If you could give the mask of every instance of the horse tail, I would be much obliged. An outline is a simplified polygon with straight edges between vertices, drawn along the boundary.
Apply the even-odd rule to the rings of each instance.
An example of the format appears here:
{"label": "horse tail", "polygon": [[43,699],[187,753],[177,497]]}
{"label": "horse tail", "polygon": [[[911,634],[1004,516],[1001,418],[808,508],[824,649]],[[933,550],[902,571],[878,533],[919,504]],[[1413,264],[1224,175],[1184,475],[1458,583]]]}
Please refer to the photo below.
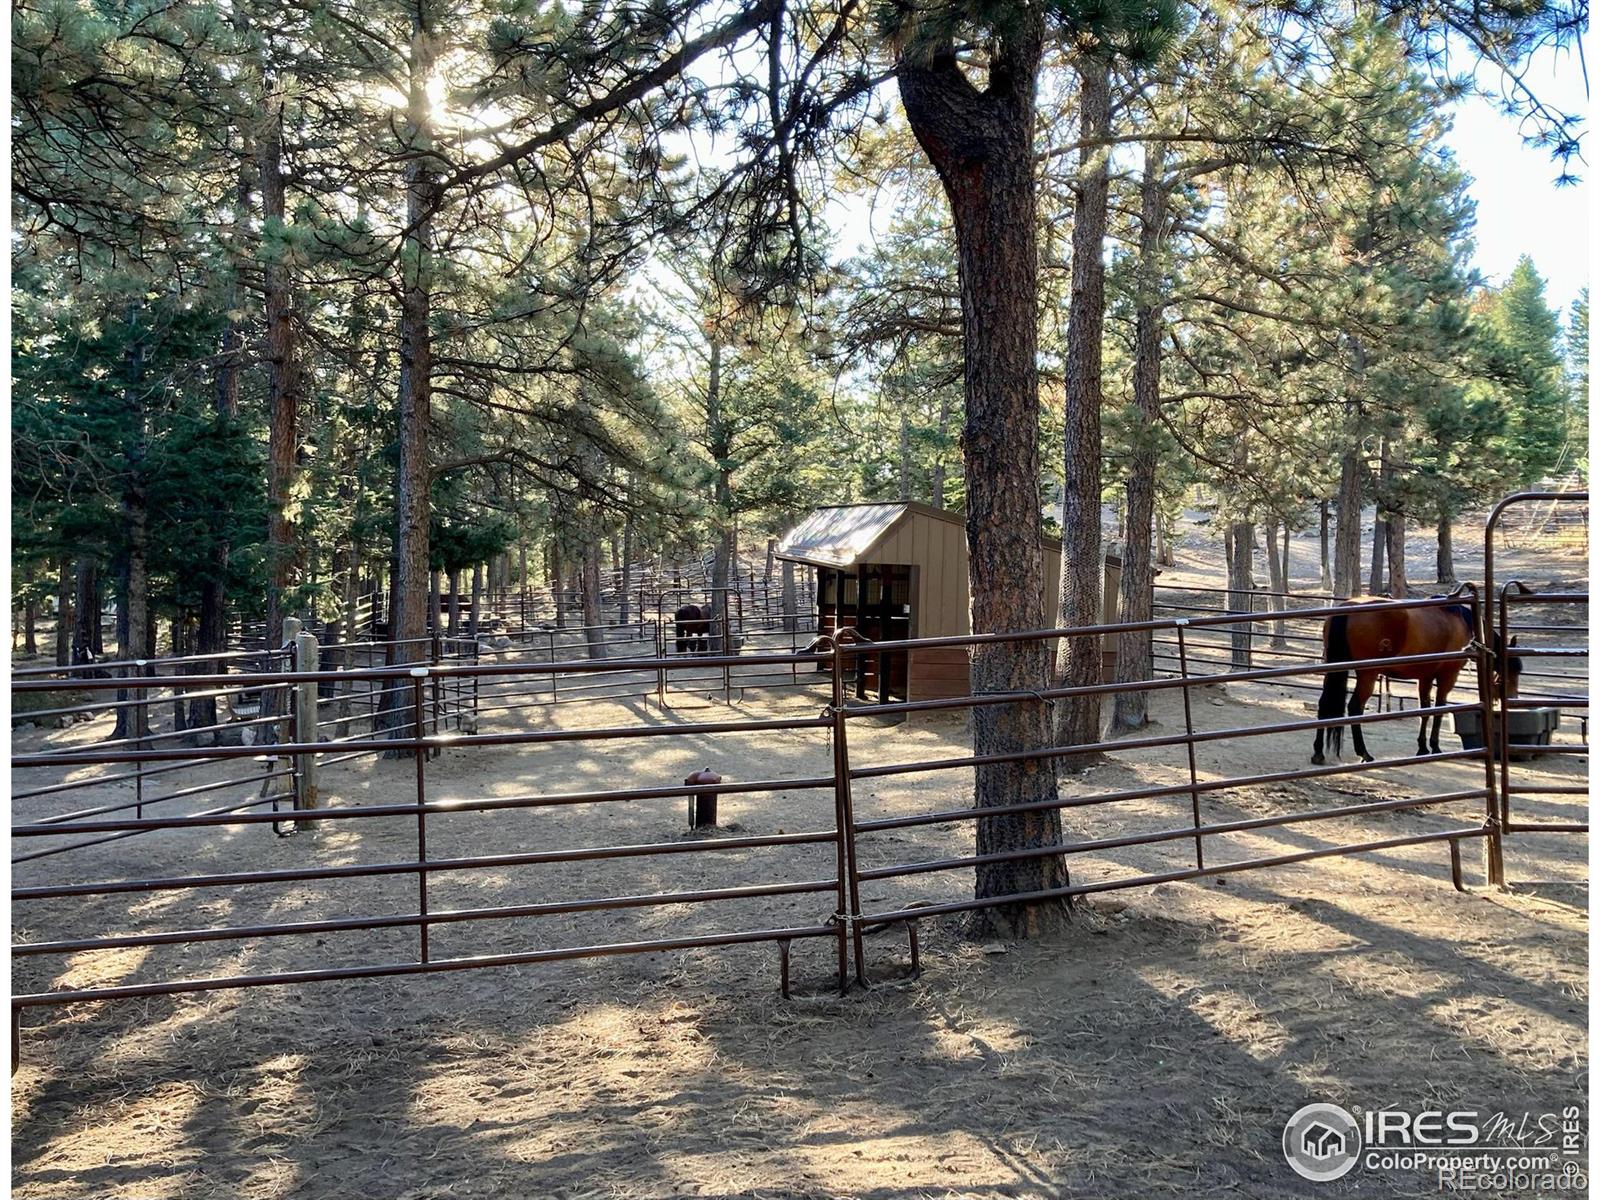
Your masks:
{"label": "horse tail", "polygon": [[[1318,720],[1336,719],[1344,716],[1349,682],[1349,670],[1326,673],[1318,708]],[[1348,632],[1348,616],[1336,615],[1328,619],[1325,630],[1325,662],[1350,661],[1351,653]],[[1326,731],[1330,747],[1335,755],[1339,754],[1342,744],[1343,724],[1330,727]]]}

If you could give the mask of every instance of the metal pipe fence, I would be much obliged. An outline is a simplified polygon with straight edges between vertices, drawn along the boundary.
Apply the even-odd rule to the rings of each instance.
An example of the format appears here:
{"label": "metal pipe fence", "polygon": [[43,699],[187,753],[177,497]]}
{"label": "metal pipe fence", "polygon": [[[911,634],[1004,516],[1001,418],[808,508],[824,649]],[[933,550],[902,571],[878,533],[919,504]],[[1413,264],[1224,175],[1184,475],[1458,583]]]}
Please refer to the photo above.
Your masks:
{"label": "metal pipe fence", "polygon": [[[1492,673],[1482,640],[1456,651],[1345,663],[1291,663],[1207,673],[1188,669],[1195,635],[1244,621],[1317,620],[1347,609],[1333,606],[1284,613],[1216,614],[1116,625],[863,644],[844,637],[817,639],[813,649],[689,658],[660,654],[660,627],[646,655],[627,659],[491,662],[461,646],[437,664],[182,678],[195,688],[358,688],[358,697],[398,697],[391,725],[326,741],[287,740],[270,747],[279,772],[308,759],[327,764],[358,754],[408,758],[407,798],[265,812],[261,798],[190,813],[133,811],[121,800],[16,821],[11,832],[26,861],[52,853],[64,835],[109,840],[145,835],[244,836],[257,827],[348,830],[409,828],[413,853],[360,861],[168,874],[139,873],[134,855],[124,877],[80,880],[49,877],[15,882],[12,897],[21,927],[34,931],[33,906],[69,899],[104,925],[75,934],[47,928],[12,947],[26,983],[13,998],[13,1011],[80,1002],[762,943],[776,944],[786,994],[792,941],[833,941],[837,986],[870,981],[862,937],[868,928],[905,924],[916,963],[918,921],[942,915],[1440,842],[1450,851],[1452,880],[1462,887],[1460,842],[1481,839],[1492,874],[1510,814],[1504,780],[1488,747],[1269,772],[1229,771],[1203,778],[1196,759],[1247,739],[1308,735],[1331,726],[1472,712],[1493,738],[1505,711],[1487,685]],[[576,744],[596,766],[593,749],[606,742],[677,743],[736,736],[817,738],[828,750],[832,770],[705,785],[629,782],[521,795],[430,799],[430,759],[441,752]],[[1169,634],[1177,644],[1179,672],[1146,680],[873,704],[846,702],[853,659],[862,654],[1017,643],[1042,645],[1126,630]],[[639,841],[518,850],[497,842],[494,853],[429,852],[429,828],[469,813],[490,821],[533,809],[605,812],[612,805],[685,796],[689,792],[760,797],[813,793],[832,816],[797,829],[669,841]],[[1135,689],[1182,697],[1182,730],[1068,746],[1043,745],[1017,750],[975,745],[971,754],[876,761],[851,742],[852,723],[998,706],[1035,706]],[[708,683],[740,667],[806,679],[822,703],[820,713],[687,721],[641,715],[604,727],[486,730],[475,718],[515,709],[519,690],[541,698],[584,680],[599,688],[621,675],[629,689],[681,674]],[[1467,699],[1408,712],[1205,727],[1188,701],[1196,687],[1300,680],[1354,667],[1416,667],[1438,662],[1476,664],[1478,685]],[[858,805],[857,785],[989,766],[1133,751],[1174,754],[1172,781],[985,806],[934,805],[896,811]],[[530,870],[574,863],[689,863],[714,853],[738,863],[739,877],[711,887],[690,873],[673,887],[555,895],[518,903],[441,904],[441,884],[460,878],[520,879]],[[499,922],[626,910],[666,914],[647,938],[611,927],[618,939],[443,955],[429,932]],[[1166,854],[1184,846],[1190,858],[1097,878],[1079,877],[1041,892],[978,897],[965,888],[928,894],[923,885],[999,862],[1044,858],[1073,862],[1115,851]],[[118,744],[14,755],[13,772],[90,766],[158,772],[202,758],[228,763],[261,762],[260,748]],[[971,847],[985,821],[1044,810],[1097,813],[1094,836],[1062,836],[1042,845],[988,852],[884,842],[889,831],[940,831]],[[305,919],[253,920],[245,896],[288,886],[336,900],[347,886],[382,878],[404,882],[412,893],[397,911],[354,911]],[[1265,785],[1377,775],[1390,793],[1366,802],[1310,803],[1262,816],[1218,809],[1219,801]],[[129,929],[116,900],[188,892],[240,897],[238,922]],[[268,941],[290,948],[281,967],[207,974],[154,955],[156,948]],[[317,939],[326,933],[395,930],[415,938],[409,955],[331,962]],[[47,968],[63,957],[129,949],[151,950],[131,978],[109,983]],[[1134,804],[1182,801],[1185,819],[1149,829],[1106,824]],[[1393,771],[1433,765],[1482,766],[1439,787],[1396,789]],[[1441,813],[1439,825],[1401,834],[1361,827],[1374,814]],[[775,921],[762,902],[825,896],[812,913]],[[1388,604],[1391,609],[1466,603],[1480,619],[1476,593]],[[719,914],[733,926],[708,933],[692,929],[692,914]],[[1250,840],[1272,829],[1313,841],[1262,846]],[[72,680],[90,693],[111,692],[125,680]],[[60,680],[19,680],[21,693],[62,687]],[[823,849],[833,869],[821,871],[806,849]],[[348,697],[318,695],[318,710]]]}
{"label": "metal pipe fence", "polygon": [[[1517,809],[1528,800],[1588,796],[1585,784],[1552,784],[1516,774],[1518,762],[1548,763],[1553,756],[1588,756],[1588,595],[1581,585],[1537,588],[1514,579],[1496,588],[1496,555],[1498,543],[1506,538],[1509,515],[1533,505],[1548,505],[1550,514],[1577,509],[1587,540],[1587,490],[1521,492],[1499,500],[1486,518],[1484,540],[1485,597],[1489,606],[1484,628],[1494,630],[1507,654],[1515,655],[1524,665],[1519,682],[1535,681],[1532,690],[1520,685],[1513,695],[1505,671],[1496,677],[1495,705],[1502,717],[1495,728],[1485,734],[1498,770],[1498,822],[1505,833],[1588,833],[1587,804],[1576,805],[1584,819],[1532,821],[1518,817]],[[1547,724],[1558,728],[1568,720],[1576,720],[1581,735],[1578,744],[1556,742]],[[1525,714],[1548,727],[1533,734],[1514,738],[1513,723]],[[1548,616],[1554,608],[1574,618],[1565,625]],[[1503,861],[1490,880],[1503,885],[1505,878]],[[1529,662],[1552,669],[1526,669]],[[1569,664],[1582,664],[1578,669],[1562,669]]]}

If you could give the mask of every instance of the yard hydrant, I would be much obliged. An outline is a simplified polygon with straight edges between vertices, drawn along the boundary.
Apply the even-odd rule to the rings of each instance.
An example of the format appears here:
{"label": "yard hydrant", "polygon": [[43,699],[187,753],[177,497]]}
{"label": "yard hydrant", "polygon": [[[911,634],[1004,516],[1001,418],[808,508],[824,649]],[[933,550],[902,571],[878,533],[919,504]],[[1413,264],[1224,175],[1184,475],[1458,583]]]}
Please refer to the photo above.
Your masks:
{"label": "yard hydrant", "polygon": [[[718,792],[713,791],[701,791],[688,794],[688,809],[689,825],[691,829],[716,825]],[[683,783],[693,786],[715,785],[723,782],[722,777],[707,767],[686,777]]]}

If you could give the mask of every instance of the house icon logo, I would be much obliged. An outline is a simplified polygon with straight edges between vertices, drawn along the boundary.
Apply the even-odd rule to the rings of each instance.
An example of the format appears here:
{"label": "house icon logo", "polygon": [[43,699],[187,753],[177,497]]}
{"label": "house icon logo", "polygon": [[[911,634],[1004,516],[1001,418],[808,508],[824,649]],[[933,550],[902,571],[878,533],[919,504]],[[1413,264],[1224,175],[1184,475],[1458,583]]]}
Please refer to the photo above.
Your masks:
{"label": "house icon logo", "polygon": [[1284,1128],[1283,1149],[1286,1160],[1298,1175],[1315,1182],[1327,1182],[1341,1178],[1355,1166],[1361,1151],[1361,1136],[1358,1123],[1350,1113],[1340,1106],[1328,1103],[1312,1103],[1301,1108],[1290,1117]]}

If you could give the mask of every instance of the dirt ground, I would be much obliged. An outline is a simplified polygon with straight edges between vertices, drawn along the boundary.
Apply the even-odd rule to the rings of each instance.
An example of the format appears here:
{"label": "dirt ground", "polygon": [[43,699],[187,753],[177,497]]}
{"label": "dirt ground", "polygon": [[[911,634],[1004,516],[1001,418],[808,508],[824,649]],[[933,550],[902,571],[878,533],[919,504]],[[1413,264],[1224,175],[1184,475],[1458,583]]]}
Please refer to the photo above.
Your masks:
{"label": "dirt ground", "polygon": [[[395,978],[249,989],[28,1012],[13,1086],[13,1189],[21,1197],[712,1197],[1387,1196],[1437,1194],[1431,1177],[1356,1172],[1315,1186],[1291,1174],[1278,1147],[1285,1118],[1307,1101],[1541,1115],[1584,1103],[1587,1062],[1587,844],[1581,837],[1525,834],[1506,842],[1510,893],[1484,890],[1477,842],[1464,843],[1469,893],[1451,888],[1447,848],[1439,843],[1097,895],[1065,930],[1029,944],[974,941],[955,917],[920,922],[923,974],[911,979],[903,927],[868,939],[873,989],[837,995],[831,939],[794,943],[794,998],[781,999],[773,945],[716,948]],[[732,781],[828,775],[826,731],[798,730],[448,751],[426,767],[428,800],[669,784],[708,764]],[[831,791],[782,788],[722,798],[720,831],[690,834],[681,799],[429,816],[429,857],[730,838],[831,828]],[[16,866],[13,885],[404,860],[416,855],[414,819],[358,819],[279,839],[262,826],[147,835]],[[388,878],[19,902],[12,911],[16,941],[405,911],[416,903],[414,879]],[[429,883],[432,910],[832,877],[833,846],[824,843],[438,873]],[[14,991],[414,958],[415,930],[382,930],[14,960]],[[431,936],[435,958],[823,922],[834,909],[831,892],[775,898],[438,926]],[[1214,822],[1481,787],[1482,764],[1450,761],[1205,795],[1202,818]],[[1209,863],[1478,824],[1481,800],[1254,831],[1208,840]],[[517,711],[527,728],[563,728],[816,714],[822,691],[753,692],[734,705],[684,693],[670,712],[633,699]],[[853,766],[970,753],[965,722],[945,715],[905,725],[851,724]],[[969,769],[861,781],[854,796],[860,819],[964,807]],[[1260,685],[1193,693],[1197,728],[1234,728],[1307,718],[1307,693]],[[1303,735],[1268,735],[1199,746],[1201,779],[1279,771],[1309,759]],[[1181,746],[1118,753],[1062,788],[1083,795],[1187,780]],[[952,822],[864,835],[859,850],[865,867],[972,853],[971,825]],[[1084,839],[1187,824],[1187,796],[1066,810],[1068,837]],[[322,791],[333,806],[410,801],[412,764],[361,759],[325,771]],[[1079,882],[1184,868],[1194,861],[1189,840],[1074,856]],[[867,911],[966,897],[971,869],[866,883]],[[1516,765],[1519,782],[1579,783],[1588,764],[1572,755]],[[28,806],[31,817],[129,796],[129,784],[105,783]],[[1376,726],[1368,740],[1380,760],[1412,753],[1416,727],[1410,719]],[[1582,820],[1582,797],[1523,801],[1524,820]],[[1154,704],[1155,735],[1183,728],[1176,692]],[[17,748],[94,736],[83,727],[21,736]]]}

